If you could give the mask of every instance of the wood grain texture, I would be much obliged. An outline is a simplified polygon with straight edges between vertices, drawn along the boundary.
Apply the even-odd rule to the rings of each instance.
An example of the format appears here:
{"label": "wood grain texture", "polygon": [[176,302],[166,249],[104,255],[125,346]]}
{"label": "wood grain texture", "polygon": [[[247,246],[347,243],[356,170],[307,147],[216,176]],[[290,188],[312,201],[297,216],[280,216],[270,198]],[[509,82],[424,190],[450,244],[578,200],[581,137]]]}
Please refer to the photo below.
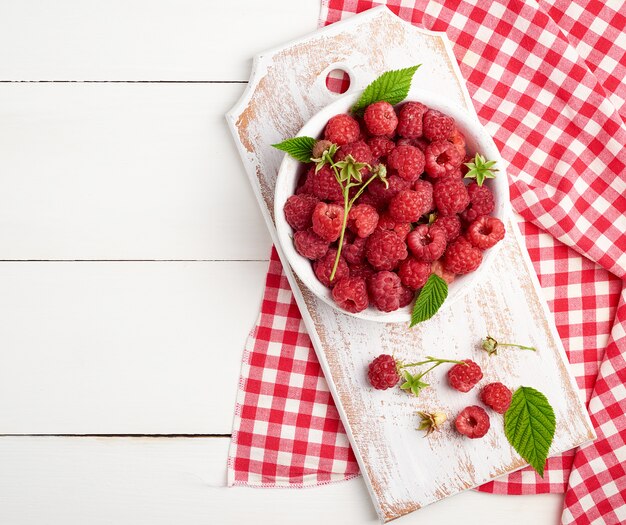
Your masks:
{"label": "wood grain texture", "polygon": [[[565,355],[539,291],[538,282],[511,220],[505,244],[491,270],[490,281],[477,284],[469,294],[412,331],[406,325],[372,323],[341,314],[315,297],[288,271],[292,287],[338,406],[381,520],[388,521],[525,465],[525,461],[511,448],[503,434],[502,418],[492,418],[493,428],[484,440],[469,441],[454,433],[450,428],[425,440],[416,430],[418,409],[440,409],[453,418],[460,409],[477,401],[476,393],[461,395],[445,386],[443,366],[428,378],[441,387],[428,389],[417,399],[402,392],[374,392],[367,386],[364,371],[370,359],[384,351],[409,360],[432,353],[449,358],[473,358],[483,366],[487,380],[502,380],[513,387],[528,384],[546,393],[557,413],[558,429],[551,453],[567,450],[593,438],[593,430],[572,377],[567,368]],[[273,237],[275,233],[272,215],[274,182],[282,154],[268,145],[295,134],[314,113],[333,99],[322,83],[327,70],[341,65],[352,75],[351,89],[360,89],[384,71],[422,62],[419,76],[422,88],[448,93],[451,98],[474,112],[447,41],[440,35],[419,31],[393,16],[386,8],[378,8],[257,58],[249,89],[228,118]],[[507,356],[491,358],[479,349],[479,340],[489,333],[507,340],[521,341],[537,346],[538,353],[509,352]],[[356,38],[357,34],[368,34],[368,40]]]}

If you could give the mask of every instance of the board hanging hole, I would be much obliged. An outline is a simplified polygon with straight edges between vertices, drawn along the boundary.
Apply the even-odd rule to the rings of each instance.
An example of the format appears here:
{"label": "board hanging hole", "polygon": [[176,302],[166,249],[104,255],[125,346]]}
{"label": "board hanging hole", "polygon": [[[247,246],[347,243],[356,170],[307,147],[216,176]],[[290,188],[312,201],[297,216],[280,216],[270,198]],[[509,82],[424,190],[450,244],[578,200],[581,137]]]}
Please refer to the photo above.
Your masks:
{"label": "board hanging hole", "polygon": [[349,88],[351,83],[351,79],[349,73],[342,69],[332,69],[327,75],[325,80],[327,89],[332,93],[337,94],[344,94]]}

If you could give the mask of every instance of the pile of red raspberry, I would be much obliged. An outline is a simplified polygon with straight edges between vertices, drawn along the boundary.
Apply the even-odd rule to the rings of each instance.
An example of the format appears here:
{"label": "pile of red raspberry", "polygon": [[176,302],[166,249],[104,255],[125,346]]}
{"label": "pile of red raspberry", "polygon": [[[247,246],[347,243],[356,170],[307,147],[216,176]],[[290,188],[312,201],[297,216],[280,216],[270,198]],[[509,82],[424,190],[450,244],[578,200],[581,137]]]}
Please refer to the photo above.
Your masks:
{"label": "pile of red raspberry", "polygon": [[[284,207],[286,219],[294,230],[294,244],[298,253],[312,261],[315,274],[322,283],[332,289],[333,298],[341,308],[350,312],[359,312],[372,305],[385,313],[409,305],[432,272],[448,281],[475,270],[482,263],[483,251],[493,246],[505,236],[502,221],[489,215],[494,211],[494,196],[489,186],[464,181],[465,163],[469,161],[464,137],[451,117],[417,102],[407,102],[395,108],[386,102],[377,102],[367,107],[362,118],[344,114],[336,115],[328,121],[322,138],[324,147],[332,143],[339,147],[333,161],[339,161],[350,155],[357,161],[373,166],[381,163],[386,166],[388,187],[380,180],[372,181],[349,212],[343,247],[334,279],[330,280],[344,217],[344,203],[342,189],[328,164],[318,171],[311,165],[302,177],[296,193],[288,199]],[[364,181],[371,175],[363,168]]]}

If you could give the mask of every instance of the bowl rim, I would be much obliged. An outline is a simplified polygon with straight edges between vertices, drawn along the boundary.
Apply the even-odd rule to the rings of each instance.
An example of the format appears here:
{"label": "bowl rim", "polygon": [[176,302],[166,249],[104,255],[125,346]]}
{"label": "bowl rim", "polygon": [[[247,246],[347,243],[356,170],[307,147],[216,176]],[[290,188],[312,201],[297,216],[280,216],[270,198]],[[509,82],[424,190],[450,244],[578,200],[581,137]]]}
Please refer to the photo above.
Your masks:
{"label": "bowl rim", "polygon": [[[293,231],[286,221],[283,211],[285,200],[294,193],[297,180],[293,175],[303,163],[285,154],[279,168],[274,189],[274,217],[278,240],[288,262],[296,275],[314,295],[341,313],[363,320],[387,323],[398,323],[411,321],[411,312],[408,306],[392,312],[382,312],[371,306],[361,312],[351,313],[339,307],[332,298],[331,290],[318,281],[313,271],[312,262],[299,254],[295,249],[293,242]],[[490,185],[496,198],[496,208],[493,214],[505,223],[510,212],[509,190],[506,172],[506,164],[493,140],[479,120],[473,108],[464,109],[459,105],[448,100],[436,93],[413,86],[404,101],[419,101],[432,108],[453,116],[463,130],[472,129],[472,134],[464,133],[468,142],[480,143],[480,153],[497,162],[498,175]],[[319,110],[303,125],[295,136],[320,136],[328,119],[334,115],[347,112],[364,90],[349,91]],[[484,252],[483,262],[475,272],[461,276],[450,285],[449,294],[440,311],[451,306],[466,294],[486,273],[504,243],[500,242]],[[290,191],[283,190],[288,186],[292,187]],[[292,180],[287,179],[291,174]]]}

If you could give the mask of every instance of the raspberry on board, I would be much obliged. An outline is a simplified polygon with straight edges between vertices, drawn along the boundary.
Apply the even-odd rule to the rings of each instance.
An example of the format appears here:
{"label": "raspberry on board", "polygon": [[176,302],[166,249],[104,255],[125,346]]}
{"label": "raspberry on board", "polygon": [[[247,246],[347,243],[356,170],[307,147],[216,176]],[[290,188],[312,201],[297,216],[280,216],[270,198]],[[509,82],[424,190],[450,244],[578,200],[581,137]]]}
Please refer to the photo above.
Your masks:
{"label": "raspberry on board", "polygon": [[356,313],[365,310],[368,306],[369,302],[366,283],[362,277],[346,277],[338,280],[332,291],[332,295],[338,306],[347,311],[352,313]]}
{"label": "raspberry on board", "polygon": [[488,415],[483,408],[475,405],[467,407],[459,413],[455,421],[455,426],[458,432],[472,439],[481,438],[486,435],[490,427],[490,420]]}
{"label": "raspberry on board", "polygon": [[420,149],[410,145],[400,145],[393,149],[388,156],[388,163],[391,168],[397,170],[398,175],[405,180],[409,182],[413,182],[418,179],[423,172],[425,163],[424,154]]}
{"label": "raspberry on board", "polygon": [[443,263],[446,270],[458,275],[466,274],[476,270],[482,262],[482,251],[474,246],[464,237],[460,236],[448,246],[444,255]]}
{"label": "raspberry on board", "polygon": [[426,172],[431,178],[436,179],[447,176],[455,172],[462,163],[463,157],[454,144],[446,140],[440,140],[429,144],[424,152],[425,162],[424,168]]}
{"label": "raspberry on board", "polygon": [[472,389],[483,377],[482,371],[479,365],[470,359],[466,359],[462,361],[466,364],[456,364],[452,366],[448,372],[448,379],[451,387],[461,392],[465,393]]}
{"label": "raspberry on board", "polygon": [[375,230],[378,224],[379,219],[379,215],[375,208],[367,204],[357,204],[350,209],[347,226],[360,237],[364,238],[370,236]]}
{"label": "raspberry on board", "polygon": [[410,223],[419,221],[420,217],[430,210],[432,202],[427,200],[428,195],[425,195],[421,192],[410,190],[403,190],[396,194],[390,201],[388,209],[389,215],[395,220],[399,222],[406,222]]}
{"label": "raspberry on board", "polygon": [[512,399],[512,391],[501,382],[494,382],[483,387],[480,394],[481,399],[483,403],[498,413],[503,414],[508,410]]}
{"label": "raspberry on board", "polygon": [[495,210],[495,201],[494,196],[489,187],[484,184],[480,186],[475,182],[471,182],[467,187],[468,193],[470,200],[469,204],[465,210],[461,213],[461,218],[468,223],[472,222],[481,215],[489,215]]}
{"label": "raspberry on board", "polygon": [[285,217],[288,224],[295,230],[303,230],[312,226],[312,215],[318,200],[315,196],[304,193],[299,195],[293,195],[288,198],[284,206]]}
{"label": "raspberry on board", "polygon": [[295,231],[293,238],[296,251],[302,256],[311,260],[315,260],[324,256],[327,252],[329,247],[329,243],[320,237],[310,228],[306,230]]}
{"label": "raspberry on board", "polygon": [[446,239],[446,231],[439,226],[422,224],[417,226],[414,230],[409,233],[407,237],[407,244],[412,254],[420,261],[431,262],[440,258],[446,249],[447,240]]}
{"label": "raspberry on board", "polygon": [[349,115],[345,114],[341,114],[332,117],[328,122],[325,128],[324,135],[325,139],[339,146],[357,141],[360,135],[360,127],[358,121]]}
{"label": "raspberry on board", "polygon": [[455,123],[454,119],[436,110],[430,109],[424,113],[423,120],[423,134],[429,141],[446,140],[451,134],[455,127]]}
{"label": "raspberry on board", "polygon": [[398,124],[398,119],[392,105],[385,101],[379,101],[368,106],[365,110],[364,115],[364,119],[368,132],[372,135],[380,135],[393,136],[394,133]]}
{"label": "raspberry on board", "polygon": [[329,242],[333,242],[338,239],[343,225],[344,209],[342,206],[335,204],[330,204],[323,202],[318,202],[314,209],[312,216],[313,231],[319,235],[323,239]]}
{"label": "raspberry on board", "polygon": [[481,216],[470,224],[467,230],[467,237],[473,245],[482,250],[492,247],[504,238],[505,234],[505,228],[503,223],[497,217]]}
{"label": "raspberry on board", "polygon": [[326,286],[331,288],[343,278],[349,277],[349,268],[342,255],[340,257],[335,276],[332,282],[331,282],[330,278],[337,253],[336,249],[333,248],[328,250],[324,256],[314,262],[313,265],[314,272],[320,282]]}
{"label": "raspberry on board", "polygon": [[396,273],[389,271],[380,271],[372,275],[368,280],[368,288],[370,301],[376,308],[384,312],[389,312],[397,310],[400,306],[400,295],[402,291],[402,285],[400,279]]}
{"label": "raspberry on board", "polygon": [[397,132],[401,137],[412,139],[418,138],[422,136],[422,122],[423,116],[427,109],[426,106],[418,102],[407,102],[401,106],[399,113]]}
{"label": "raspberry on board", "polygon": [[392,231],[377,229],[368,239],[366,249],[366,257],[369,263],[377,270],[391,270],[395,269],[400,261],[406,258],[408,254],[406,244],[397,234]]}
{"label": "raspberry on board", "polygon": [[369,364],[368,371],[368,378],[372,386],[376,389],[385,390],[393,387],[399,382],[400,378],[397,369],[397,364],[393,356],[386,354],[382,354],[376,358]]}
{"label": "raspberry on board", "polygon": [[343,200],[343,194],[342,189],[331,168],[327,165],[324,165],[317,173],[313,172],[308,176],[312,178],[312,189],[315,196],[320,199],[334,202]]}
{"label": "raspberry on board", "polygon": [[400,278],[403,285],[414,291],[423,287],[431,273],[431,263],[422,261],[419,261],[413,257],[410,256],[401,262],[397,273]]}
{"label": "raspberry on board", "polygon": [[454,178],[444,178],[436,181],[433,187],[433,194],[436,208],[441,215],[453,215],[461,212],[466,208],[469,203],[470,199],[467,189],[462,179]]}

